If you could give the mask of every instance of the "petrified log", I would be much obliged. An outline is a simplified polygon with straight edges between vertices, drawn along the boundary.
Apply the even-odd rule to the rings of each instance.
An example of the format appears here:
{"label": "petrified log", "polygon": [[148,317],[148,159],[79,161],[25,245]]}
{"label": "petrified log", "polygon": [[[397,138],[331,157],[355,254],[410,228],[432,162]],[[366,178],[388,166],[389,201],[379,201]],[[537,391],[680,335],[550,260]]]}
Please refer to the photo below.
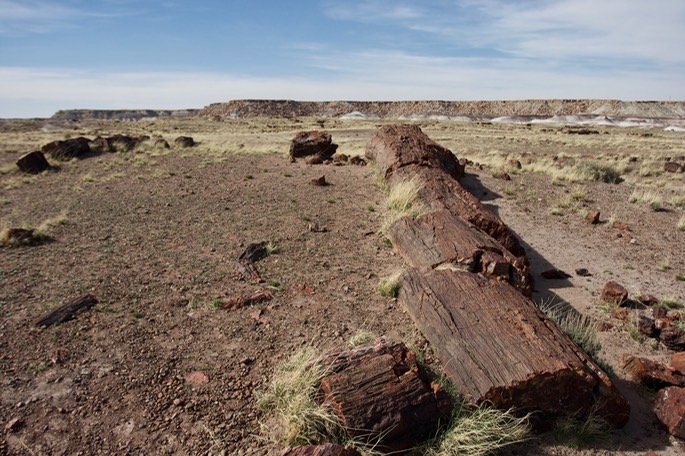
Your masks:
{"label": "petrified log", "polygon": [[529,267],[492,238],[474,226],[445,210],[441,210],[426,214],[418,218],[404,217],[398,220],[388,229],[387,234],[397,251],[410,266],[420,268],[434,268],[438,267],[457,268],[473,272],[479,272],[492,277],[505,280],[527,295],[531,294],[531,285],[529,279]]}
{"label": "petrified log", "polygon": [[685,387],[685,375],[672,367],[670,367],[656,361],[644,358],[632,356],[626,356],[623,360],[623,369],[630,374],[634,380],[649,388],[658,389],[669,386],[676,386]]}
{"label": "petrified log", "polygon": [[628,297],[628,291],[621,285],[614,281],[610,281],[605,283],[600,296],[600,300],[607,303],[614,305],[620,306],[625,303]]}
{"label": "petrified log", "polygon": [[407,166],[397,171],[388,181],[392,187],[396,181],[407,180],[414,176],[418,177],[422,183],[418,197],[432,211],[446,209],[454,215],[474,225],[495,239],[514,255],[527,262],[525,258],[525,251],[516,237],[498,216],[485,207],[475,196],[461,186],[458,182],[445,172],[439,169],[414,166]]}
{"label": "petrified log", "polygon": [[399,169],[409,165],[415,165],[442,170],[455,179],[460,179],[463,175],[464,169],[452,152],[433,141],[417,125],[387,125],[378,129],[371,138],[365,151],[365,157],[375,160],[380,171],[386,179]]}
{"label": "petrified log", "polygon": [[252,283],[260,283],[264,282],[255,266],[251,261],[245,260],[238,260],[237,265],[239,270],[244,279]]}
{"label": "petrified log", "polygon": [[670,366],[679,372],[685,374],[685,352],[680,352],[672,355],[670,359]]}
{"label": "petrified log", "polygon": [[403,275],[398,300],[407,310],[442,362],[446,373],[467,403],[490,403],[499,408],[515,408],[522,411],[536,411],[536,419],[551,418],[560,414],[567,415],[586,416],[595,408],[612,426],[621,427],[628,421],[630,410],[629,405],[610,380],[568,336],[536,309],[533,303],[508,284],[465,271],[437,270],[423,272],[413,268]]}
{"label": "petrified log", "polygon": [[286,449],[280,456],[361,456],[359,452],[356,449],[339,445],[328,443],[320,445],[309,445]]}
{"label": "petrified log", "polygon": [[22,156],[17,160],[16,165],[22,172],[32,174],[38,174],[51,168],[45,157],[43,153],[39,151],[33,151]]}
{"label": "petrified log", "polygon": [[91,150],[89,146],[90,140],[84,137],[79,137],[60,141],[54,141],[43,146],[41,150],[43,154],[50,155],[57,160],[66,161],[76,157],[79,158],[90,154]]}
{"label": "petrified log", "polygon": [[44,316],[36,322],[37,326],[47,327],[56,324],[60,324],[72,319],[80,312],[93,306],[99,302],[93,294],[88,294],[68,302]]}
{"label": "petrified log", "polygon": [[325,395],[325,402],[330,404],[350,434],[377,445],[376,449],[391,450],[400,450],[409,448],[435,433],[440,424],[448,419],[452,406],[446,393],[438,385],[429,383],[420,372],[414,354],[402,344],[382,338],[375,342],[374,346],[332,354],[324,360],[331,372],[321,380],[321,389]]}
{"label": "petrified log", "polygon": [[323,131],[301,131],[291,141],[289,153],[290,157],[297,158],[311,156],[318,156],[321,161],[331,158],[336,152],[338,145],[332,143],[332,138],[329,132]]}
{"label": "petrified log", "polygon": [[666,428],[670,434],[675,436],[681,439],[685,439],[685,388],[675,387],[667,387],[658,392],[655,400],[654,411],[658,419]]}

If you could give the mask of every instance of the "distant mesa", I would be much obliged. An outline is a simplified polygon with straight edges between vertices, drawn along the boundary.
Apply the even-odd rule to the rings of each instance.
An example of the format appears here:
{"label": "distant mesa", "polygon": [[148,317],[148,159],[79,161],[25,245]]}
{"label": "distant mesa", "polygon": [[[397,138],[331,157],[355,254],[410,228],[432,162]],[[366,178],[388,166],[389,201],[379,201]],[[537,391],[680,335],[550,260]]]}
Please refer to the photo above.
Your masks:
{"label": "distant mesa", "polygon": [[71,121],[94,120],[107,120],[134,121],[164,117],[191,117],[196,115],[199,110],[195,109],[171,110],[151,110],[147,109],[139,110],[102,110],[80,109],[72,110],[59,110],[50,118],[54,120]]}
{"label": "distant mesa", "polygon": [[251,100],[247,99],[211,104],[201,109],[169,110],[93,110],[83,109],[58,111],[51,119],[65,121],[104,120],[132,121],[170,117],[176,118],[193,117],[216,121],[261,117],[282,118],[306,117],[335,118],[344,120],[391,119],[407,121],[436,120],[466,122],[479,121],[505,123],[603,126],[630,127],[658,127],[673,131],[685,131],[685,102],[572,99],[477,101],[447,101],[435,100],[413,101],[315,101],[275,100]]}

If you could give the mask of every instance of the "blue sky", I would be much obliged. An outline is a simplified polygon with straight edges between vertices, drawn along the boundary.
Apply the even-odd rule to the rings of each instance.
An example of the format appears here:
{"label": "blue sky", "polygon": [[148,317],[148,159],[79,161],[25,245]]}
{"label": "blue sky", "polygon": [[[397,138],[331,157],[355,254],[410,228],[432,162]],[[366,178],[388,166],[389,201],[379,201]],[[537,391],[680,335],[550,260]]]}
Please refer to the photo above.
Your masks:
{"label": "blue sky", "polygon": [[63,108],[200,108],[210,103],[243,98],[268,98],[310,100],[375,100],[426,99],[457,100],[547,98],[611,98],[629,100],[685,100],[685,0],[433,0],[415,1],[363,0],[253,1],[243,0],[208,1],[155,0],[0,0],[0,117],[46,117]]}

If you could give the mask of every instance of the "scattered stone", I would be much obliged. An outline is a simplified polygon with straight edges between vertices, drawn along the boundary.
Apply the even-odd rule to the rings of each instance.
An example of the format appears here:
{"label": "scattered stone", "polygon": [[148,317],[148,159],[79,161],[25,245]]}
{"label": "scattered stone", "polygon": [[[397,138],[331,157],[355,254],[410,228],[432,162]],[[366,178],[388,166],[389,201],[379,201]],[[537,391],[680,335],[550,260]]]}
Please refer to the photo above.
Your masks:
{"label": "scattered stone", "polygon": [[640,316],[639,320],[637,325],[639,332],[648,337],[654,337],[656,334],[655,320],[645,316]]}
{"label": "scattered stone", "polygon": [[43,146],[41,150],[42,154],[50,155],[53,159],[61,161],[67,161],[73,158],[81,158],[91,153],[91,150],[89,144],[90,140],[84,137],[80,137],[61,141],[54,141]]}
{"label": "scattered stone", "polygon": [[308,223],[307,228],[308,231],[313,232],[321,233],[326,232],[328,231],[326,227],[321,227],[318,223],[314,222],[310,222],[312,223]]}
{"label": "scattered stone", "polygon": [[667,387],[658,392],[655,400],[654,411],[659,421],[663,424],[670,434],[685,440],[685,388],[677,387]]}
{"label": "scattered stone", "polygon": [[251,295],[239,296],[229,299],[225,301],[221,308],[230,310],[239,309],[244,307],[269,301],[273,298],[273,294],[269,291],[263,290],[255,293]]}
{"label": "scattered stone", "polygon": [[147,136],[134,137],[127,135],[117,134],[106,138],[107,143],[109,147],[109,151],[114,152],[129,152],[133,150],[142,142],[150,138]]}
{"label": "scattered stone", "polygon": [[611,323],[604,321],[603,321],[599,323],[597,329],[600,332],[605,332],[609,331],[614,328],[614,324],[613,326]]}
{"label": "scattered stone", "polygon": [[624,223],[617,222],[613,222],[612,225],[612,227],[619,230],[620,231],[628,231],[630,230],[628,225]]}
{"label": "scattered stone", "polygon": [[35,243],[34,229],[16,228],[8,228],[0,231],[0,240],[3,244],[14,245],[34,245]]}
{"label": "scattered stone", "polygon": [[628,297],[628,291],[621,285],[614,281],[610,281],[605,284],[601,293],[600,300],[606,303],[619,306],[623,305],[626,301]]}
{"label": "scattered stone", "polygon": [[584,277],[592,276],[592,274],[585,268],[576,268],[575,271],[576,275]]}
{"label": "scattered stone", "polygon": [[679,352],[671,355],[670,362],[671,367],[681,373],[685,374],[685,352]]}
{"label": "scattered stone", "polygon": [[17,160],[16,165],[22,172],[30,174],[38,174],[42,172],[51,168],[45,157],[43,153],[39,151],[33,151],[22,156]]}
{"label": "scattered stone", "polygon": [[209,382],[208,377],[201,371],[193,371],[184,377],[186,383],[197,384],[205,384]]}
{"label": "scattered stone", "polygon": [[321,177],[313,179],[310,181],[310,185],[317,186],[328,186],[329,184],[330,183],[326,182],[325,175],[322,175]]}
{"label": "scattered stone", "polygon": [[541,272],[541,276],[546,279],[566,279],[572,277],[569,274],[559,269],[554,268],[556,269],[552,269]]}
{"label": "scattered stone", "polygon": [[170,145],[169,144],[165,139],[161,138],[157,138],[153,143],[153,146],[157,148],[170,149]]}
{"label": "scattered stone", "polygon": [[332,143],[332,139],[330,133],[323,131],[302,131],[295,136],[291,141],[289,156],[297,158],[311,156],[318,156],[322,161],[331,157],[335,154],[338,145]]}
{"label": "scattered stone", "polygon": [[6,423],[5,427],[5,431],[12,432],[10,431],[15,431],[21,427],[24,424],[22,419],[20,418],[14,418],[10,420],[10,421]]}
{"label": "scattered stone", "polygon": [[356,449],[341,446],[336,444],[327,443],[322,445],[309,445],[286,449],[281,454],[281,456],[362,456]]}
{"label": "scattered stone", "polygon": [[653,307],[652,309],[652,313],[654,318],[658,318],[660,319],[667,318],[668,313],[668,309],[664,307]]}
{"label": "scattered stone", "polygon": [[585,217],[585,220],[589,223],[595,225],[593,224],[598,224],[600,221],[600,212],[598,211],[589,211]]}
{"label": "scattered stone", "polygon": [[494,172],[491,177],[502,180],[509,181],[511,180],[511,176],[507,173],[503,171],[498,171],[500,172]]}
{"label": "scattered stone", "polygon": [[654,295],[648,294],[643,294],[645,295],[640,295],[638,299],[639,301],[640,302],[646,306],[652,307],[656,305],[659,301]]}
{"label": "scattered stone", "polygon": [[681,329],[675,326],[670,326],[662,330],[659,336],[660,341],[668,348],[674,351],[685,351],[685,332]]}
{"label": "scattered stone", "polygon": [[349,160],[349,156],[345,154],[336,153],[332,158],[334,163],[336,164],[340,164],[347,163]]}
{"label": "scattered stone", "polygon": [[655,319],[654,325],[657,332],[659,332],[666,328],[670,327],[671,325],[671,321],[665,318],[657,318],[659,319]]}
{"label": "scattered stone", "polygon": [[671,367],[653,360],[628,355],[623,357],[623,369],[636,381],[649,388],[658,389],[670,386],[685,386],[685,375]]}
{"label": "scattered stone", "polygon": [[522,165],[520,161],[518,160],[508,160],[507,163],[508,166],[514,169],[520,170],[522,169]]}
{"label": "scattered stone", "polygon": [[316,155],[312,155],[314,156],[309,156],[305,159],[305,163],[309,165],[318,165],[323,164],[323,160],[320,156]]}
{"label": "scattered stone", "polygon": [[367,161],[361,157],[359,156],[355,156],[350,159],[350,164],[360,166],[365,166],[367,165]]}
{"label": "scattered stone", "polygon": [[679,163],[670,161],[664,163],[664,170],[665,172],[676,173],[681,171],[682,167]]}
{"label": "scattered stone", "polygon": [[174,139],[174,145],[180,147],[185,148],[194,147],[196,144],[193,138],[188,136],[180,136]]}

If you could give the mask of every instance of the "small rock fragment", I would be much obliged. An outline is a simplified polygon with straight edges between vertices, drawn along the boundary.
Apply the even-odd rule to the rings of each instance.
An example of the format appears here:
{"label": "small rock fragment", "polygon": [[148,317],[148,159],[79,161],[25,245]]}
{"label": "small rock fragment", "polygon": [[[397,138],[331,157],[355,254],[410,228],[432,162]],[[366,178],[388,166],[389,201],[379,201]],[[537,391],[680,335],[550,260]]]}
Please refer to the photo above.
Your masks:
{"label": "small rock fragment", "polygon": [[576,275],[584,277],[587,277],[593,275],[585,268],[576,268],[575,271]]}
{"label": "small rock fragment", "polygon": [[198,384],[204,384],[209,382],[209,380],[207,376],[201,371],[193,371],[185,376],[185,380],[187,383]]}
{"label": "small rock fragment", "polygon": [[585,218],[585,220],[591,224],[598,224],[600,221],[600,212],[598,211],[591,211],[589,212],[588,212]]}
{"label": "small rock fragment", "polygon": [[314,179],[313,178],[310,182],[311,185],[318,186],[326,186],[330,184],[326,181],[325,175],[323,175],[318,178]]}
{"label": "small rock fragment", "polygon": [[604,302],[610,304],[620,306],[625,303],[628,297],[628,291],[621,285],[614,281],[610,281],[605,284],[601,293],[600,299]]}

